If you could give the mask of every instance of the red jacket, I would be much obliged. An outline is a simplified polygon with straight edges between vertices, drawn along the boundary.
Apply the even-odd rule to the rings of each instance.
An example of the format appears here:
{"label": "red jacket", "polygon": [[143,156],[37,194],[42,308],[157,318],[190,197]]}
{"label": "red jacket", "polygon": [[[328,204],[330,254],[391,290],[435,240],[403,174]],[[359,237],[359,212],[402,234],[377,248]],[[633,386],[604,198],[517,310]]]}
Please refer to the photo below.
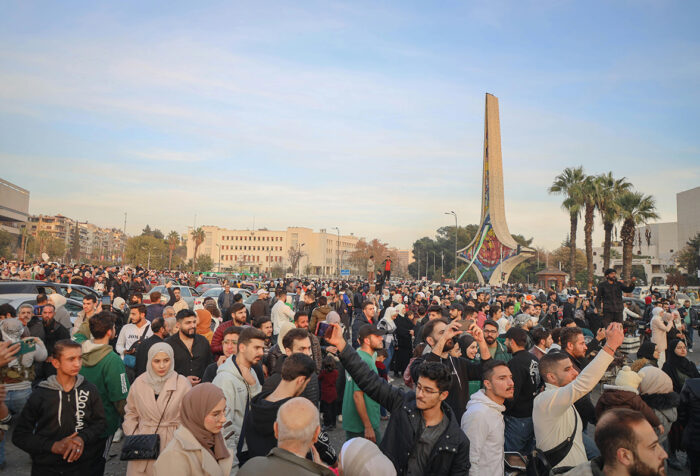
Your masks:
{"label": "red jacket", "polygon": [[322,370],[319,375],[318,378],[320,382],[321,392],[321,401],[328,403],[334,402],[337,398],[337,394],[336,383],[338,376],[338,371],[334,369],[335,370],[330,371]]}

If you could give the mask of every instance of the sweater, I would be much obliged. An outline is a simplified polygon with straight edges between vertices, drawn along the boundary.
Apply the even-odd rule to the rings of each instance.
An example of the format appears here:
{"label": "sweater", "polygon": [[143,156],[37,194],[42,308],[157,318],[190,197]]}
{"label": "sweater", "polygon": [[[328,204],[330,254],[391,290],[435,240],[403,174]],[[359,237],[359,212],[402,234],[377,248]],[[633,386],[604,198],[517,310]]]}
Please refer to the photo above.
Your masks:
{"label": "sweater", "polygon": [[461,427],[470,442],[469,458],[471,465],[469,474],[474,476],[487,475],[504,475],[504,447],[505,441],[504,434],[505,426],[503,416],[505,406],[495,402],[486,396],[483,390],[479,390],[471,396],[461,420]]}

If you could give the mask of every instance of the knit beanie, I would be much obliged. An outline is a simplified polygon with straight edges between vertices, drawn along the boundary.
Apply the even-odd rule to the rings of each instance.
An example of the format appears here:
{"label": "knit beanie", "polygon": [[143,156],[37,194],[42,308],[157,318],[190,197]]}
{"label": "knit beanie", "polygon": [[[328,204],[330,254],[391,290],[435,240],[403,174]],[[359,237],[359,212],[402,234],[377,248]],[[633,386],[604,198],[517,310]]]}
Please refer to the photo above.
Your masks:
{"label": "knit beanie", "polygon": [[639,370],[638,374],[643,378],[639,386],[639,390],[641,394],[667,394],[673,392],[673,384],[671,378],[662,370],[657,367],[651,366],[647,366]]}
{"label": "knit beanie", "polygon": [[342,447],[340,455],[340,463],[343,476],[364,476],[370,474],[373,476],[396,476],[396,471],[392,463],[379,449],[376,444],[363,438],[352,438],[345,443]]}
{"label": "knit beanie", "polygon": [[615,381],[615,385],[621,387],[627,387],[636,391],[641,383],[642,379],[637,373],[631,370],[629,366],[624,366],[617,374]]}

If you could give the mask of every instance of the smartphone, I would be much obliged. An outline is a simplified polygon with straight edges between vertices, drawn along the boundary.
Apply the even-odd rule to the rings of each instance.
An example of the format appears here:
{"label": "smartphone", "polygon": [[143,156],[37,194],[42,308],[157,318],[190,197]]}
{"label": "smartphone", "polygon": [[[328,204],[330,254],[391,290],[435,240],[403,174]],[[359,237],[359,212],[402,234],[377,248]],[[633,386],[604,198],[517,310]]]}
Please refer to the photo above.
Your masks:
{"label": "smartphone", "polygon": [[325,322],[320,322],[317,329],[316,335],[318,336],[325,337],[325,335],[328,329],[332,327],[329,323]]}
{"label": "smartphone", "polygon": [[463,319],[458,321],[457,321],[460,325],[460,330],[463,332],[467,332],[470,328],[475,322],[473,319]]}
{"label": "smartphone", "polygon": [[105,296],[102,296],[101,301],[102,306],[111,306],[111,299],[109,295]]}
{"label": "smartphone", "polygon": [[20,349],[16,355],[22,355],[33,351],[36,350],[36,344],[33,339],[28,339],[30,340],[24,340],[20,341]]}

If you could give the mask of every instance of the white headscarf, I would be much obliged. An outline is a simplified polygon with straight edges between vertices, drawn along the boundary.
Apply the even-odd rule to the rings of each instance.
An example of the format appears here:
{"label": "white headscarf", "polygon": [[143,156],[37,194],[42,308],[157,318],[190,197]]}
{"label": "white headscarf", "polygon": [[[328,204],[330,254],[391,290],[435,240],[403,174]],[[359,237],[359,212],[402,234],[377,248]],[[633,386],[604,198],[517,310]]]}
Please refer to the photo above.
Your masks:
{"label": "white headscarf", "polygon": [[[175,372],[174,367],[174,352],[171,346],[164,342],[159,342],[150,347],[148,354],[147,372],[149,384],[153,387],[155,394],[160,394],[165,383]],[[171,361],[170,367],[167,373],[162,377],[157,375],[152,366],[152,362],[156,354],[161,352],[166,354],[170,357]]]}

